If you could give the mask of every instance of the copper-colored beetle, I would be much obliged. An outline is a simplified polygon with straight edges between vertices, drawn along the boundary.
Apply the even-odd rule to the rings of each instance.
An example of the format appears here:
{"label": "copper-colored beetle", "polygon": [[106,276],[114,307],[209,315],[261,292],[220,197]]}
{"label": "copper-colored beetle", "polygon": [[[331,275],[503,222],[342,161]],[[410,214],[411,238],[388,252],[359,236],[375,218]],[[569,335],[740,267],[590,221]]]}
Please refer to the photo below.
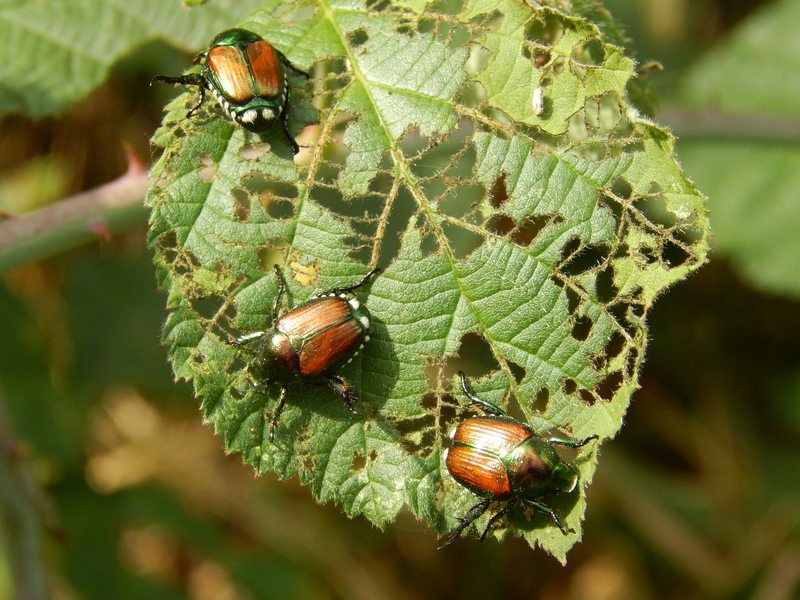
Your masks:
{"label": "copper-colored beetle", "polygon": [[446,535],[439,549],[445,548],[455,542],[464,530],[485,512],[493,501],[505,502],[505,506],[491,517],[480,538],[484,539],[492,526],[518,502],[522,502],[541,512],[548,514],[554,523],[564,534],[568,533],[558,515],[545,501],[552,494],[571,492],[578,484],[578,473],[574,466],[562,460],[554,450],[554,444],[578,448],[597,438],[596,434],[581,440],[553,437],[545,439],[535,434],[529,426],[507,415],[498,407],[477,397],[470,389],[463,373],[459,373],[462,389],[470,401],[481,408],[488,416],[467,418],[459,423],[451,434],[451,445],[445,455],[445,465],[453,478],[483,499],[468,511],[455,528]]}
{"label": "copper-colored beetle", "polygon": [[352,292],[366,283],[381,270],[373,268],[357,283],[325,292],[292,309],[283,315],[279,314],[286,283],[279,266],[273,267],[278,278],[279,286],[267,329],[249,333],[232,341],[254,357],[248,369],[259,382],[259,390],[274,382],[280,384],[281,388],[278,404],[272,419],[269,438],[273,442],[277,422],[285,403],[288,384],[297,380],[324,381],[341,396],[350,413],[356,414],[355,405],[358,397],[346,380],[331,371],[351,360],[369,339],[370,318],[367,312]]}
{"label": "copper-colored beetle", "polygon": [[286,109],[289,101],[289,93],[286,77],[287,68],[307,77],[306,73],[292,66],[282,54],[257,34],[243,29],[229,29],[217,35],[212,41],[208,49],[198,55],[193,61],[200,66],[200,71],[174,77],[158,75],[152,80],[175,84],[198,86],[200,90],[200,99],[186,116],[190,116],[202,105],[206,89],[213,95],[230,119],[251,132],[263,133],[280,116],[283,131],[295,154],[300,150],[288,129]]}

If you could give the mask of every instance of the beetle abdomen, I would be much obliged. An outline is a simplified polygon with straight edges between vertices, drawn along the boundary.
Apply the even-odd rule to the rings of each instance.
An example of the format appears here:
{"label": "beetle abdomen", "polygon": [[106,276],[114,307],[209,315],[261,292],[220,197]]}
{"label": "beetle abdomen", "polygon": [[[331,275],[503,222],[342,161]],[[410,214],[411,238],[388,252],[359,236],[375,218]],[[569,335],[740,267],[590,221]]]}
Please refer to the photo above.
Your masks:
{"label": "beetle abdomen", "polygon": [[343,295],[335,294],[314,299],[294,309],[279,319],[275,326],[277,330],[286,335],[296,352],[299,359],[299,374],[304,377],[312,377],[320,374],[346,359],[350,359],[366,340],[366,331],[369,326],[368,317],[358,311],[359,307],[358,301]]}
{"label": "beetle abdomen", "polygon": [[509,496],[513,492],[506,460],[516,449],[533,435],[532,430],[520,423],[508,419],[493,417],[471,417],[459,423],[453,434],[451,447],[446,458],[446,465],[452,476],[461,483],[481,493],[502,497]]}
{"label": "beetle abdomen", "polygon": [[500,498],[510,495],[512,490],[507,471],[501,460],[494,454],[455,443],[447,452],[445,460],[448,471],[455,480],[482,495],[488,494]]}

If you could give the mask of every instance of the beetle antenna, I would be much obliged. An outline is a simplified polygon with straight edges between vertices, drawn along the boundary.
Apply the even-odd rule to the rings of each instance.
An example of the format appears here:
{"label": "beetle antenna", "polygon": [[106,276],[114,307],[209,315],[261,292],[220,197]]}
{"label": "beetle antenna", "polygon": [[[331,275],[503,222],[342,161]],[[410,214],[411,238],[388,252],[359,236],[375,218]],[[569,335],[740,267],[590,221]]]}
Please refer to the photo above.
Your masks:
{"label": "beetle antenna", "polygon": [[351,292],[369,282],[370,279],[377,275],[383,270],[377,267],[372,269],[367,273],[363,276],[361,280],[356,283],[352,285],[335,289],[334,291],[339,292]]}

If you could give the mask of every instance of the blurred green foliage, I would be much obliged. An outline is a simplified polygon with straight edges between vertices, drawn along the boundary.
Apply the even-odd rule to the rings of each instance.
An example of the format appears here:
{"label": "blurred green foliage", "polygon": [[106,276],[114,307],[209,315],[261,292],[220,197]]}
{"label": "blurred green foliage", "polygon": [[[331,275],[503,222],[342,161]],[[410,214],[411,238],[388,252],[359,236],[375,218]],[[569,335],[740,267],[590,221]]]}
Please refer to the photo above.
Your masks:
{"label": "blurred green foliage", "polygon": [[[141,230],[4,275],[0,295],[0,393],[13,434],[2,434],[2,460],[30,485],[17,489],[2,480],[0,598],[16,596],[11,576],[20,548],[9,534],[8,493],[39,522],[39,558],[55,596],[70,598],[327,598],[520,597],[593,599],[620,598],[796,598],[800,592],[800,474],[796,468],[800,442],[800,368],[797,358],[799,272],[790,263],[798,224],[789,199],[797,141],[756,143],[751,119],[761,114],[759,103],[724,107],[745,124],[713,136],[706,125],[675,117],[687,171],[712,198],[712,223],[719,223],[715,261],[658,301],[652,314],[648,361],[621,435],[605,447],[590,495],[583,542],[570,555],[566,569],[517,540],[498,543],[466,540],[445,553],[435,553],[432,531],[406,516],[384,533],[314,503],[294,484],[254,478],[238,459],[220,456],[220,444],[201,424],[189,389],[173,384],[157,337],[164,316]],[[48,156],[65,167],[65,195],[113,179],[124,167],[123,153],[114,146],[122,138],[147,157],[147,136],[155,129],[168,90],[143,91],[152,72],[177,72],[189,59],[154,43],[114,65],[107,83],[59,117],[37,122],[18,116],[4,118],[0,143],[0,186]],[[614,0],[607,3],[624,24],[637,57],[662,61],[667,70],[651,76],[667,116],[696,112],[694,64],[706,74],[729,68],[725,49],[745,42],[751,22],[764,32],[796,31],[800,24],[789,2],[675,2]],[[780,64],[796,42],[789,34],[767,33],[773,53],[756,66]],[[785,69],[752,92],[784,94],[797,78]],[[718,85],[742,89],[746,70],[732,69]],[[790,109],[776,115],[794,127]],[[774,228],[748,226],[763,219]],[[764,267],[748,267],[755,255]]]}

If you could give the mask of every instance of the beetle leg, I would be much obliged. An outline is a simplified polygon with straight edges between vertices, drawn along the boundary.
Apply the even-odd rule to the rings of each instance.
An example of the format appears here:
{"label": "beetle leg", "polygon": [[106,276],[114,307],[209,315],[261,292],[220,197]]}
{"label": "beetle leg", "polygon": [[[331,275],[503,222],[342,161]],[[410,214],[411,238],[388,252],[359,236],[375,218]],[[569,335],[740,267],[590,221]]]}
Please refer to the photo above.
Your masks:
{"label": "beetle leg", "polygon": [[253,352],[249,347],[249,345],[261,339],[266,335],[267,331],[256,331],[237,337],[229,337],[229,343],[251,353]]}
{"label": "beetle leg", "polygon": [[[295,155],[299,152],[299,146],[295,140],[292,136],[288,128],[288,111],[284,108],[281,112],[281,123],[284,134],[287,140],[291,146]],[[287,99],[285,104],[288,104],[289,95],[287,91]]]}
{"label": "beetle leg", "polygon": [[500,510],[491,517],[488,522],[480,538],[480,541],[484,541],[488,533],[492,528],[494,524],[511,510],[516,503],[516,500],[511,500]]}
{"label": "beetle leg", "polygon": [[582,440],[577,440],[570,438],[552,437],[547,440],[550,444],[563,446],[573,448],[579,448],[585,445],[589,442],[598,439],[598,435],[594,434]]}
{"label": "beetle leg", "polygon": [[372,269],[366,274],[356,283],[349,286],[338,288],[330,291],[334,292],[349,293],[360,287],[364,285],[372,278],[381,272],[381,269],[376,267]]}
{"label": "beetle leg", "polygon": [[277,320],[283,296],[287,287],[287,283],[279,265],[274,264],[273,269],[276,274],[278,281],[278,288],[271,314],[271,319],[270,326]]}
{"label": "beetle leg", "polygon": [[532,500],[525,500],[525,502],[537,510],[549,515],[554,524],[558,527],[562,534],[567,535],[573,532],[572,530],[566,528],[553,508],[541,502]]}
{"label": "beetle leg", "polygon": [[299,75],[301,75],[307,78],[310,78],[310,75],[306,72],[299,69],[292,64],[283,53],[275,49],[276,53],[278,54],[279,58],[284,65]]}
{"label": "beetle leg", "polygon": [[200,108],[203,103],[205,99],[205,86],[201,84],[199,87],[200,93],[200,97],[196,104],[187,112],[186,117],[189,118]]}
{"label": "beetle leg", "polygon": [[175,85],[196,86],[200,87],[200,99],[187,113],[186,117],[189,118],[196,112],[203,103],[205,98],[205,87],[206,83],[204,78],[199,73],[191,73],[186,75],[176,76],[157,75],[152,78],[150,83],[151,87],[155,82],[162,82]]}
{"label": "beetle leg", "polygon": [[452,530],[446,534],[443,543],[436,549],[441,550],[453,544],[460,536],[463,531],[473,522],[478,518],[487,510],[493,499],[487,498],[482,500],[471,508],[460,520],[458,525]]}
{"label": "beetle leg", "polygon": [[506,415],[503,410],[491,403],[476,396],[469,386],[463,371],[459,371],[459,375],[462,389],[465,394],[471,402],[481,407],[487,414],[494,415]]}
{"label": "beetle leg", "polygon": [[275,410],[270,426],[269,439],[270,443],[273,443],[276,428],[279,417],[284,408],[287,392],[286,386],[281,386],[281,389],[279,397],[278,404]]}
{"label": "beetle leg", "polygon": [[352,391],[349,385],[345,379],[336,375],[329,375],[327,379],[330,386],[333,391],[341,395],[342,398],[346,407],[353,415],[359,414],[355,408],[355,404],[358,399],[358,395]]}

